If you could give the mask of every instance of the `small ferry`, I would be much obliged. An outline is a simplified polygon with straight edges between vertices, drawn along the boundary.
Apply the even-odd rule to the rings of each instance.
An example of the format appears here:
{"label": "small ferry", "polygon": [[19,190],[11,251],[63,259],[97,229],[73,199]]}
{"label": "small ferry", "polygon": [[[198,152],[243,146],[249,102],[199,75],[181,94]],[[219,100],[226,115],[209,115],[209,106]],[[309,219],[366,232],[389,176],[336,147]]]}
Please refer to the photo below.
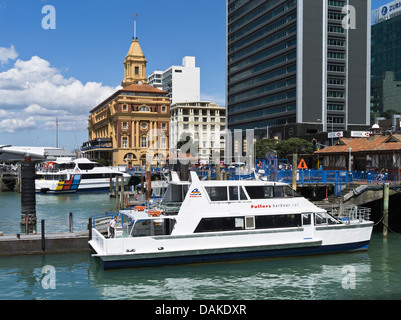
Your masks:
{"label": "small ferry", "polygon": [[373,225],[368,216],[358,215],[358,210],[345,219],[332,216],[324,209],[318,207],[294,191],[288,184],[250,180],[232,181],[201,181],[195,172],[190,172],[190,181],[181,181],[176,172],[171,172],[172,177],[162,201],[151,205],[139,206],[118,212],[117,226],[114,238],[107,237],[107,223],[114,215],[92,217],[92,224],[90,245],[95,252],[93,256],[99,258],[104,269],[235,260],[243,259],[281,257],[330,253],[359,250],[367,250],[370,241]]}
{"label": "small ferry", "polygon": [[79,191],[101,191],[110,189],[110,179],[115,182],[117,176],[123,176],[125,185],[127,186],[132,176],[127,173],[123,172],[118,168],[99,166],[97,162],[93,162],[86,158],[80,158],[74,159],[67,157],[65,158],[58,158],[54,161],[44,162],[39,165],[36,172],[35,189],[37,193],[51,193],[55,194],[66,193],[73,193]]}

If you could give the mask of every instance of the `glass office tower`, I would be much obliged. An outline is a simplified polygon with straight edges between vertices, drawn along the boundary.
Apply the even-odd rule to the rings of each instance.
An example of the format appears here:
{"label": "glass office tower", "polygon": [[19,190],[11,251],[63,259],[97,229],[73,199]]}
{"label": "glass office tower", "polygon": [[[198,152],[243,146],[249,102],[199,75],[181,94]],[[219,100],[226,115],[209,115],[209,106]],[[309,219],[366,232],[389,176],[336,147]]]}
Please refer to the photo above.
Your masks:
{"label": "glass office tower", "polygon": [[[280,139],[286,139],[335,130],[364,130],[369,125],[370,89],[370,0],[248,0],[227,0],[227,81],[228,129],[269,129],[269,138],[276,136]],[[353,5],[355,16],[348,10],[343,13],[343,8],[347,5]],[[349,22],[346,26],[352,26],[352,22],[356,23],[353,29],[343,26],[344,19]]]}
{"label": "glass office tower", "polygon": [[371,97],[372,95],[371,106],[372,112],[377,115],[385,111],[394,110],[401,113],[401,32],[401,6],[392,8],[393,2],[376,9],[372,13],[373,20],[372,33],[372,60]]}

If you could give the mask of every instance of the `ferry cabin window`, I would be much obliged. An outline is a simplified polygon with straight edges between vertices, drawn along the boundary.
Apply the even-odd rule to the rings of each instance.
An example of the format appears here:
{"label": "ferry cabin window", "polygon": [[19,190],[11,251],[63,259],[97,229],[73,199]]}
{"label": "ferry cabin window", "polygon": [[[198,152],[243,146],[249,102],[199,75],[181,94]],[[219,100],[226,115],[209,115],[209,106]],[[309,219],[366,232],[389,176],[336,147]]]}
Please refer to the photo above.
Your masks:
{"label": "ferry cabin window", "polygon": [[84,170],[90,170],[94,168],[96,166],[93,164],[89,164],[79,163],[78,165],[79,169]]}
{"label": "ferry cabin window", "polygon": [[207,232],[230,231],[250,229],[261,229],[284,228],[301,227],[301,214],[293,214],[291,215],[280,215],[258,216],[236,217],[203,218],[195,229],[195,233]]}
{"label": "ferry cabin window", "polygon": [[313,215],[310,213],[304,213],[306,214],[302,214],[302,221],[303,225],[311,225],[312,221],[311,216]]}
{"label": "ferry cabin window", "polygon": [[163,202],[183,202],[187,193],[188,189],[188,185],[178,185],[170,184],[167,189],[165,193],[163,198]]}
{"label": "ferry cabin window", "polygon": [[260,199],[279,198],[300,197],[300,195],[295,192],[291,187],[284,185],[286,186],[247,186],[245,187],[248,194],[251,199]]}
{"label": "ferry cabin window", "polygon": [[341,224],[341,222],[337,220],[329,214],[327,213],[315,213],[315,225],[329,224],[330,225],[337,224]]}
{"label": "ferry cabin window", "polygon": [[302,197],[302,195],[298,194],[294,189],[293,190],[290,186],[287,185],[283,186],[284,193],[284,197]]}
{"label": "ferry cabin window", "polygon": [[283,187],[279,186],[278,187],[274,187],[273,190],[273,196],[276,198],[283,198],[284,196],[284,192]]}
{"label": "ferry cabin window", "polygon": [[273,186],[245,186],[245,188],[248,194],[251,199],[261,199],[272,198],[273,196]]}
{"label": "ferry cabin window", "polygon": [[110,179],[110,175],[113,179],[114,178],[117,176],[121,177],[123,175],[119,173],[91,173],[89,174],[83,174],[81,175],[82,179]]}
{"label": "ferry cabin window", "polygon": [[239,186],[230,186],[229,189],[229,201],[247,200],[247,198],[243,189]]}
{"label": "ferry cabin window", "polygon": [[291,215],[278,215],[256,216],[255,219],[255,228],[258,229],[281,228],[298,227],[302,226],[301,225],[301,215],[299,214],[293,214]]}
{"label": "ferry cabin window", "polygon": [[227,201],[228,199],[227,191],[227,187],[223,186],[225,187],[205,187],[211,201]]}
{"label": "ferry cabin window", "polygon": [[203,218],[198,225],[194,232],[196,233],[205,232],[229,231],[238,230],[244,230],[244,217],[228,217],[226,218]]}
{"label": "ferry cabin window", "polygon": [[60,180],[67,180],[67,176],[65,175],[44,175],[42,178],[42,179],[47,180],[57,181]]}
{"label": "ferry cabin window", "polygon": [[327,224],[327,217],[326,213],[315,213],[315,225]]}

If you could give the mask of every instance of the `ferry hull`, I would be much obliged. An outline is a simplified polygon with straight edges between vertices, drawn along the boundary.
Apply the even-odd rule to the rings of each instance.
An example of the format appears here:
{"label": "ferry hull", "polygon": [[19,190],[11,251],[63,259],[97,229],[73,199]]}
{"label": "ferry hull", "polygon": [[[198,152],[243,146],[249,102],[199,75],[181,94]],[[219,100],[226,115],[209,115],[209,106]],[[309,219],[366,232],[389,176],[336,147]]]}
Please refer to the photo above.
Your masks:
{"label": "ferry hull", "polygon": [[100,262],[103,269],[131,268],[136,267],[148,267],[166,265],[191,264],[202,263],[219,262],[241,260],[283,258],[287,257],[306,256],[356,251],[367,250],[369,245],[369,241],[364,241],[352,243],[322,246],[320,241],[315,241],[307,245],[302,243],[288,247],[284,245],[283,248],[268,248],[264,249],[252,248],[248,248],[249,251],[226,252],[223,250],[219,252],[209,253],[199,253],[195,254],[189,251],[187,255],[178,255],[173,253],[162,257],[159,255],[150,255],[147,257],[139,257],[135,259],[130,258],[126,255],[116,256],[107,256],[100,257]]}
{"label": "ferry hull", "polygon": [[[110,182],[99,179],[99,181],[89,181],[81,180],[75,183],[69,184],[64,181],[43,181],[37,180],[35,188],[36,193],[59,194],[63,194],[80,192],[87,192],[110,191]],[[124,184],[127,186],[130,180],[126,180]]]}
{"label": "ferry hull", "polygon": [[41,194],[39,193],[54,194],[64,194],[73,193],[80,192],[78,193],[87,192],[100,192],[109,191],[110,189],[110,187],[108,186],[106,187],[99,187],[83,188],[79,188],[67,190],[58,190],[42,188],[43,189],[38,189],[37,188],[36,193]]}

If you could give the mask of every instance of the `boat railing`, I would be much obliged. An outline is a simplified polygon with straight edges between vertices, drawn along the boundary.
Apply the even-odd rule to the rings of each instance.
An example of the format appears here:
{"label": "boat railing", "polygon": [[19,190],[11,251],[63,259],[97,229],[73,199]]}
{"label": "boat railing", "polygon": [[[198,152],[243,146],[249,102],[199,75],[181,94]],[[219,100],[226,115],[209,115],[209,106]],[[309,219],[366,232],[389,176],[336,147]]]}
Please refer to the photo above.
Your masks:
{"label": "boat railing", "polygon": [[109,221],[111,221],[116,215],[119,216],[119,213],[117,212],[106,212],[104,213],[103,213],[91,216],[92,224],[92,228],[96,228],[95,229],[105,225],[107,226]]}
{"label": "boat railing", "polygon": [[92,221],[92,228],[98,231],[100,234],[107,235],[107,239],[110,236],[109,231],[109,223],[116,215],[117,217],[116,239],[122,236],[125,229],[127,234],[131,233],[128,228],[134,226],[134,220],[130,217],[125,215],[120,212],[106,212],[101,214],[95,215],[91,217]]}
{"label": "boat railing", "polygon": [[366,221],[370,221],[371,212],[371,208],[366,207],[354,206],[333,206],[331,207],[325,207],[329,214],[330,214],[339,220],[347,224],[360,223]]}

